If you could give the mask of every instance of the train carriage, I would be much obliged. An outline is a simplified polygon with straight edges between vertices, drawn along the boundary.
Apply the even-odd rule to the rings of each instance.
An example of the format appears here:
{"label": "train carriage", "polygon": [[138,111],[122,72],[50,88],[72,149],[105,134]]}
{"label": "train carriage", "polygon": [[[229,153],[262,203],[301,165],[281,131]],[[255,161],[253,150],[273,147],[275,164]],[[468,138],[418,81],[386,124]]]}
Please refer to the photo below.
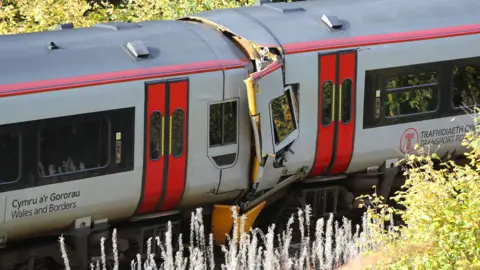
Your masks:
{"label": "train carriage", "polygon": [[[120,226],[120,240],[128,242],[123,254],[141,252],[150,229],[160,233],[167,219],[185,221],[192,209],[203,206],[217,243],[225,243],[224,234],[231,230],[230,206],[237,205],[241,213],[247,213],[249,226],[273,208],[275,222],[288,213],[290,199],[301,186],[301,204],[313,204],[316,216],[353,209],[355,195],[370,189],[373,184],[380,185],[381,195],[388,195],[392,189],[392,182],[399,171],[394,163],[418,143],[440,145],[439,154],[461,154],[464,149],[460,144],[464,134],[475,126],[464,110],[480,101],[480,20],[476,12],[480,7],[480,2],[473,0],[450,1],[338,0],[264,4],[251,7],[210,11],[171,21],[157,21],[137,23],[104,23],[88,28],[69,29],[65,24],[56,31],[0,36],[0,164],[0,201],[5,204],[0,209],[0,265],[5,267],[26,261],[32,252],[61,261],[55,241],[32,240],[37,246],[22,245],[31,238],[69,232],[76,241],[72,246],[78,257],[72,264],[85,267],[100,236],[109,236],[108,226]],[[311,193],[323,200],[309,200]]]}

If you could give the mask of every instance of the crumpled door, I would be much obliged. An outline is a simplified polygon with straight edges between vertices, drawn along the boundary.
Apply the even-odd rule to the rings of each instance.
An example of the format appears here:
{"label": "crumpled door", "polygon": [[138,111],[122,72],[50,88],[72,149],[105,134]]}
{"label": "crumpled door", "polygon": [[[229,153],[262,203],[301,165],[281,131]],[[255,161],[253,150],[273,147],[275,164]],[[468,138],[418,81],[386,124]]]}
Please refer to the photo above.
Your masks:
{"label": "crumpled door", "polygon": [[274,60],[262,69],[252,74],[245,82],[247,86],[250,117],[253,129],[255,144],[255,158],[252,178],[258,192],[275,186],[280,179],[283,173],[282,156],[299,136],[298,123],[292,89],[284,86],[283,71],[282,69],[283,65],[279,60]]}

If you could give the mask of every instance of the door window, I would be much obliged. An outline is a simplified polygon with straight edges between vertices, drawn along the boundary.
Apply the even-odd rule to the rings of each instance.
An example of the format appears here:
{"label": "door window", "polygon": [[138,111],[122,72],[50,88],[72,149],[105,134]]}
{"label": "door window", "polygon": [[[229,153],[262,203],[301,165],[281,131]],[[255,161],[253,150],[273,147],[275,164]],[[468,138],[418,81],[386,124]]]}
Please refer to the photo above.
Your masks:
{"label": "door window", "polygon": [[289,97],[287,93],[283,95],[272,100],[271,105],[272,119],[273,119],[275,138],[275,143],[277,144],[281,142],[296,129],[293,112]]}
{"label": "door window", "polygon": [[151,114],[150,119],[150,159],[152,160],[156,160],[160,158],[161,154],[163,154],[163,151],[160,151],[163,149],[162,140],[162,116],[160,112],[156,111]]}
{"label": "door window", "polygon": [[351,118],[352,102],[352,83],[351,79],[345,79],[342,84],[342,94],[341,92],[342,98],[342,112],[341,119],[343,124],[345,124],[349,123]]}
{"label": "door window", "polygon": [[182,155],[183,151],[184,131],[184,113],[182,109],[177,109],[173,112],[172,117],[172,126],[171,130],[172,134],[171,152],[173,156],[173,157],[178,158]]}
{"label": "door window", "polygon": [[332,101],[333,89],[333,85],[331,81],[327,81],[323,84],[322,95],[322,125],[327,126],[329,125],[332,120],[332,110],[333,105]]}
{"label": "door window", "polygon": [[236,144],[237,144],[238,127],[237,126],[238,119],[237,114],[237,100],[235,100],[210,105],[209,110],[209,155],[218,167],[228,166],[234,164],[236,160],[238,148]]}

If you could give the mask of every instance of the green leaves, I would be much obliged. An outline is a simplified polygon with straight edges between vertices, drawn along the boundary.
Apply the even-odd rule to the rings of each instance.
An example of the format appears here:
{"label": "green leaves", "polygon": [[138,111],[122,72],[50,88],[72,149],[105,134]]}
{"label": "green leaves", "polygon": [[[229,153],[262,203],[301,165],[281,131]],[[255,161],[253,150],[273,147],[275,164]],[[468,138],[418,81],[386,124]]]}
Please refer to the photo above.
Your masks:
{"label": "green leaves", "polygon": [[214,9],[231,8],[250,5],[254,3],[254,0],[207,0],[203,1],[197,0],[123,0],[119,5],[115,6],[106,1],[97,1],[79,0],[75,1],[63,0],[37,0],[32,5],[32,1],[24,0],[16,1],[4,1],[0,7],[0,34],[10,34],[49,30],[53,30],[57,24],[72,22],[75,27],[88,27],[100,22],[118,21],[131,22],[137,22],[149,20],[157,20],[174,19],[196,13]]}

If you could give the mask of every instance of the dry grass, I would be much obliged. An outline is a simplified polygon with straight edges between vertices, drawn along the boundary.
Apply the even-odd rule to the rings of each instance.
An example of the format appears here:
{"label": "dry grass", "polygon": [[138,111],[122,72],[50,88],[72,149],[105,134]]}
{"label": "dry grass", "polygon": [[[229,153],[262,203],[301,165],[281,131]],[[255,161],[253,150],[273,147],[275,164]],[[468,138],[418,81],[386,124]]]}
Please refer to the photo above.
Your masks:
{"label": "dry grass", "polygon": [[[364,214],[362,227],[367,229],[360,230],[359,224],[353,231],[351,221],[344,218],[341,225],[330,216],[329,220],[320,219],[315,222],[315,235],[311,235],[306,228],[310,227],[310,207],[303,210],[299,209],[297,216],[301,238],[301,242],[296,250],[292,248],[292,238],[294,215],[290,218],[285,231],[281,234],[275,234],[275,224],[271,225],[266,234],[258,229],[253,229],[248,233],[237,234],[239,230],[243,231],[245,216],[237,217],[233,211],[234,222],[233,238],[228,238],[228,245],[222,246],[225,262],[221,265],[221,269],[246,269],[250,270],[263,269],[267,270],[280,269],[362,269],[373,264],[380,258],[379,253],[364,257],[359,257],[364,251],[377,249],[373,241],[368,241],[371,236],[368,224],[377,224],[368,220]],[[131,270],[178,269],[216,269],[214,257],[213,236],[209,235],[208,242],[205,238],[201,209],[197,209],[196,213],[192,213],[191,222],[190,244],[186,253],[183,246],[182,235],[177,239],[179,246],[178,250],[173,250],[172,228],[170,221],[163,241],[158,237],[148,240],[146,259],[138,254],[137,259],[131,262]],[[102,238],[102,253],[99,260],[91,265],[92,270],[107,270],[107,259],[104,247],[104,239]],[[118,270],[118,252],[116,248],[116,229],[113,233],[113,256],[109,260],[113,261],[113,269]],[[150,252],[152,243],[156,245],[161,249],[161,259],[156,261],[155,255]],[[61,249],[66,267],[65,269],[69,270],[68,261],[62,236],[60,239]],[[273,245],[276,237],[279,244]]]}

